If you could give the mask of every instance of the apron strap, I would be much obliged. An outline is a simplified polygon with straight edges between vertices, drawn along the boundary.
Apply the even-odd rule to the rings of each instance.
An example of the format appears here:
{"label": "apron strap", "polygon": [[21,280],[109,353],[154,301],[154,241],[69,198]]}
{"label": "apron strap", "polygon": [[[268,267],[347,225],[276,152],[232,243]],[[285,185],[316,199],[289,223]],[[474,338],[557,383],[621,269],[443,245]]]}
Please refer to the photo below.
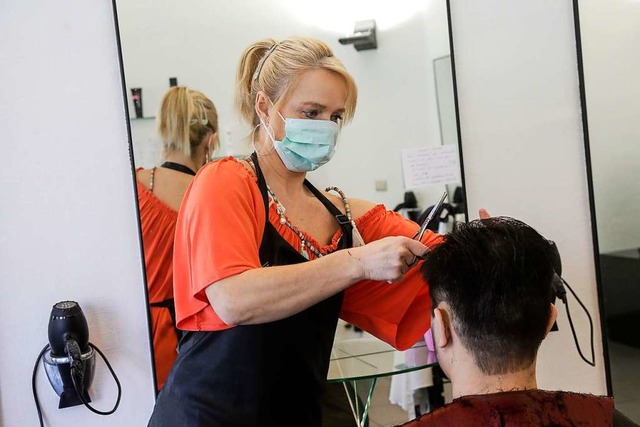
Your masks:
{"label": "apron strap", "polygon": [[270,222],[269,221],[269,208],[266,183],[260,167],[258,161],[257,153],[253,152],[251,155],[252,162],[255,168],[258,185],[260,191],[262,196],[265,209],[265,213],[266,223]]}
{"label": "apron strap", "polygon": [[177,163],[175,162],[165,161],[161,166],[161,167],[169,169],[186,174],[194,176],[196,175],[196,172],[194,171],[190,168],[182,164]]}
{"label": "apron strap", "polygon": [[353,246],[353,227],[352,223],[345,214],[344,214],[332,203],[327,199],[325,195],[312,185],[309,181],[305,179],[304,184],[315,196],[319,200],[323,203],[323,204],[335,218],[343,232],[343,236],[345,239],[346,244],[349,248]]}
{"label": "apron strap", "polygon": [[180,338],[181,336],[181,331],[177,328],[176,317],[175,303],[173,297],[159,302],[151,303],[150,304],[151,307],[155,307],[166,308],[169,312],[177,337]]}

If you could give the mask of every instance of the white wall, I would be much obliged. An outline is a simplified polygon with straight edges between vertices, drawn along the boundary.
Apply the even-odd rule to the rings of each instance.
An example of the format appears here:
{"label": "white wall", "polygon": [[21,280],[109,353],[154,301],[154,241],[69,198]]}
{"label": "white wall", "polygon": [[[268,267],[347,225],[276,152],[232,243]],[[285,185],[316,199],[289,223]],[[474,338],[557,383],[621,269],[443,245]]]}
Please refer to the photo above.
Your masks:
{"label": "white wall", "polygon": [[[403,200],[404,190],[401,171],[401,148],[440,145],[440,138],[432,59],[449,54],[445,0],[390,2],[386,0],[363,2],[326,1],[311,13],[307,4],[296,0],[214,2],[203,0],[172,1],[168,0],[118,1],[127,87],[142,87],[145,115],[155,115],[160,99],[168,87],[168,77],[177,77],[179,83],[199,89],[209,96],[218,107],[223,147],[219,155],[249,153],[252,149],[243,139],[250,131],[236,115],[233,106],[234,73],[241,53],[249,44],[265,37],[280,39],[295,35],[318,37],[328,43],[354,76],[359,88],[359,100],[355,120],[344,129],[334,160],[310,176],[316,186],[337,185],[350,197],[358,197],[384,203],[391,208]],[[136,163],[147,167],[157,163],[160,147],[154,120],[132,121],[134,145],[136,149]],[[338,38],[352,31],[355,20],[376,18],[378,26],[378,50],[358,52],[351,46],[339,45]],[[416,191],[423,208],[435,203],[444,186],[430,186]],[[387,180],[388,192],[375,192],[375,180]]]}
{"label": "white wall", "polygon": [[637,218],[640,207],[640,80],[637,73],[640,68],[640,56],[637,51],[640,44],[640,2],[635,0],[581,0],[579,4],[584,62],[588,117],[600,252],[607,252],[640,247],[640,227]]}
{"label": "white wall", "polygon": [[[105,353],[120,379],[123,391],[120,407],[115,414],[107,417],[95,415],[82,406],[57,410],[58,400],[40,366],[37,387],[47,426],[82,426],[145,425],[152,409],[154,396],[140,247],[135,210],[132,173],[129,158],[124,108],[111,2],[71,0],[51,2],[24,1],[0,3],[0,123],[2,134],[3,165],[0,169],[0,282],[3,291],[0,301],[0,378],[0,426],[33,426],[38,424],[31,388],[31,374],[36,357],[47,341],[47,327],[52,304],[67,299],[79,301],[88,320],[91,340]],[[116,387],[105,365],[98,357],[95,379],[90,394],[95,408],[102,410],[111,409],[116,397]]]}
{"label": "white wall", "polygon": [[[590,310],[595,326],[596,368],[591,367],[581,361],[575,348],[563,306],[559,308],[559,332],[551,333],[542,345],[538,367],[538,383],[541,388],[607,393],[597,296],[583,135],[582,130],[572,4],[570,0],[541,0],[533,2],[506,0],[452,0],[454,47],[461,125],[461,134],[469,212],[473,216],[480,207],[486,207],[493,215],[509,215],[527,222],[547,237],[556,241],[563,259],[563,275]],[[589,330],[586,318],[577,305],[572,303],[572,313],[583,350],[589,354]]]}

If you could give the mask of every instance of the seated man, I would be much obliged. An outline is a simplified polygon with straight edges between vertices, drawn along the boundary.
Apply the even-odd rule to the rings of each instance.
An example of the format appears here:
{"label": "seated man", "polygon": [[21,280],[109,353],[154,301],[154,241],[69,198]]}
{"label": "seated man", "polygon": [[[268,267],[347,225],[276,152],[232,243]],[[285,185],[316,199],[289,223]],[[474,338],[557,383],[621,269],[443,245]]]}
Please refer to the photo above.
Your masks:
{"label": "seated man", "polygon": [[449,426],[612,426],[613,402],[611,398],[575,393],[538,390],[536,382],[536,360],[538,348],[554,323],[557,313],[553,300],[552,282],[554,273],[549,242],[526,224],[510,218],[496,217],[463,224],[444,238],[444,242],[427,254],[422,271],[430,287],[432,303],[432,339],[439,364],[452,382],[453,402],[406,424],[406,427]]}

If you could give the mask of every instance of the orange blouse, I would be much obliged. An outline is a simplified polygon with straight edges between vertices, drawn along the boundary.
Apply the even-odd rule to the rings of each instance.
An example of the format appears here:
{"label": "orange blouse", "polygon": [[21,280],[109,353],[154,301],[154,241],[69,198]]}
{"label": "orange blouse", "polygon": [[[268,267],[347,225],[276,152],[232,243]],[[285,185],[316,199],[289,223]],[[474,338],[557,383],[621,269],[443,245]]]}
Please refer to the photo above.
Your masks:
{"label": "orange blouse", "polygon": [[[254,268],[261,268],[259,250],[265,225],[264,203],[255,177],[241,164],[233,158],[227,158],[209,164],[201,169],[185,195],[177,221],[174,258],[174,287],[177,323],[180,329],[198,331],[213,331],[231,328],[216,315],[205,294],[205,289],[217,281]],[[392,284],[374,281],[361,281],[346,289],[341,314],[342,318],[400,349],[408,348],[421,338],[430,325],[430,302],[428,288],[421,277],[418,266],[412,268],[400,282]],[[397,235],[412,236],[418,228],[417,224],[387,210],[381,205],[377,205],[354,222],[366,242]],[[275,205],[270,203],[269,220],[281,236],[294,247],[299,248],[301,243],[298,235],[280,221]],[[338,229],[329,245],[319,245],[312,237],[305,234],[305,238],[324,254],[336,250],[342,232]],[[432,247],[440,241],[440,235],[426,232],[422,242]]]}
{"label": "orange blouse", "polygon": [[[148,290],[149,304],[164,302],[173,298],[173,269],[172,265],[175,230],[178,213],[157,198],[138,181],[137,186]],[[168,309],[164,307],[150,307],[157,384],[159,389],[164,385],[177,356],[177,336],[175,326]]]}

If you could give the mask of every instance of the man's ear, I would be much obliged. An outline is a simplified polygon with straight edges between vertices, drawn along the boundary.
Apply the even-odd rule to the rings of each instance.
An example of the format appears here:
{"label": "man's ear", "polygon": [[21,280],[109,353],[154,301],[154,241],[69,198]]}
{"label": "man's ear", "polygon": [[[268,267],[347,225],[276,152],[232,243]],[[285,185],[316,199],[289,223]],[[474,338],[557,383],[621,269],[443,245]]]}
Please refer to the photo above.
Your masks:
{"label": "man's ear", "polygon": [[259,91],[256,95],[255,102],[255,108],[256,112],[261,119],[264,124],[268,123],[269,114],[270,106],[271,108],[271,103],[269,99],[263,91]]}
{"label": "man's ear", "polygon": [[434,316],[431,327],[435,348],[443,348],[450,344],[451,338],[451,333],[450,329],[451,325],[449,320],[448,313],[444,309],[440,308],[434,308]]}
{"label": "man's ear", "polygon": [[550,304],[550,314],[546,330],[545,337],[550,331],[557,318],[557,309],[555,305],[556,304]]}

